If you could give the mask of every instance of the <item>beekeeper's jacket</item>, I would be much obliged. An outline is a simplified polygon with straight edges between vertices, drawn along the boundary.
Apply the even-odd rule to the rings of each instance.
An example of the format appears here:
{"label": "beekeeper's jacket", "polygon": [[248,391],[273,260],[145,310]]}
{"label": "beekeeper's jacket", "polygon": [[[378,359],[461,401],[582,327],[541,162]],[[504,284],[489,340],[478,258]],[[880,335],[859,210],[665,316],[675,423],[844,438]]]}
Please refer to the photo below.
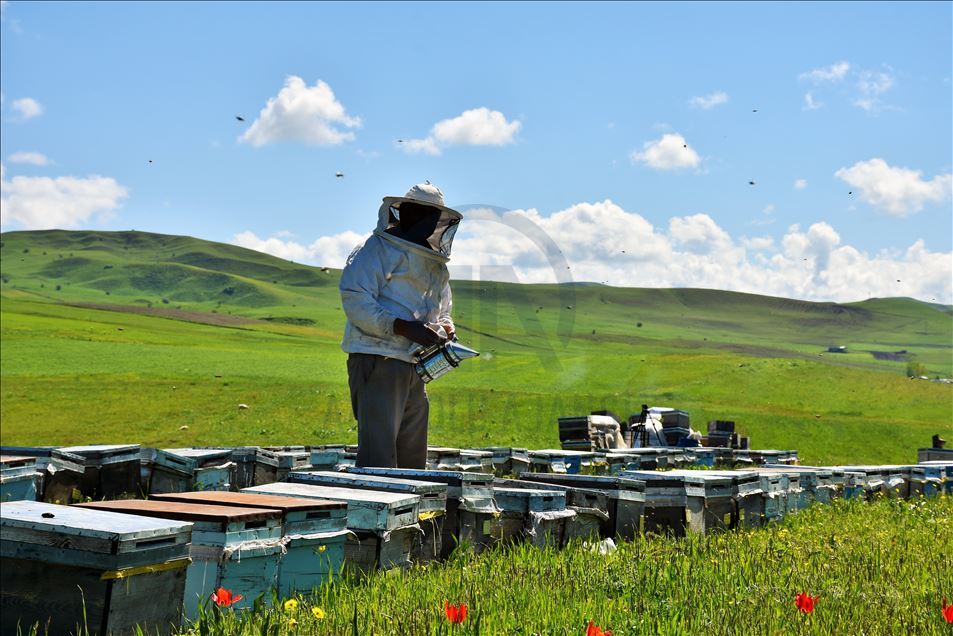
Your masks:
{"label": "beekeeper's jacket", "polygon": [[447,264],[456,228],[462,217],[459,213],[445,209],[428,241],[427,248],[387,233],[387,229],[399,224],[387,201],[380,208],[377,228],[368,239],[351,253],[343,270],[339,287],[347,319],[342,345],[344,352],[373,354],[414,363],[413,353],[421,346],[393,332],[394,319],[453,325],[450,316],[452,303]]}

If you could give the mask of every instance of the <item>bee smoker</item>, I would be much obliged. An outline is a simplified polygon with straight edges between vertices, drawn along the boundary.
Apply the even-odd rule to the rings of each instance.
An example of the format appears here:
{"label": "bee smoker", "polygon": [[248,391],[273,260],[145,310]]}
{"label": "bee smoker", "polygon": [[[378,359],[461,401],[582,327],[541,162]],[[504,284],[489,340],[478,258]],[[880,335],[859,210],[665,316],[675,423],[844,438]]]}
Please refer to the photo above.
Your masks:
{"label": "bee smoker", "polygon": [[478,352],[459,343],[455,339],[420,349],[415,354],[417,361],[414,368],[423,382],[428,383],[444,375],[458,366],[462,360],[480,356]]}

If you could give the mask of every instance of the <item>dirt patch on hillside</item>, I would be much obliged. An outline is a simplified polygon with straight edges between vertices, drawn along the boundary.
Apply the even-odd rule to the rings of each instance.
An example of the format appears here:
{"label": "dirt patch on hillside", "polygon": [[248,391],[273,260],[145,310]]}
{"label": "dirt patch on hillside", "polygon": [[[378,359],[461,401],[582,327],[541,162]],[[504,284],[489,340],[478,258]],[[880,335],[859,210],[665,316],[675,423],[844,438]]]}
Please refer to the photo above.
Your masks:
{"label": "dirt patch on hillside", "polygon": [[154,316],[202,324],[217,326],[238,326],[265,322],[258,319],[241,316],[204,312],[190,311],[171,308],[149,307],[129,305],[90,303],[66,303],[70,306],[81,308]]}

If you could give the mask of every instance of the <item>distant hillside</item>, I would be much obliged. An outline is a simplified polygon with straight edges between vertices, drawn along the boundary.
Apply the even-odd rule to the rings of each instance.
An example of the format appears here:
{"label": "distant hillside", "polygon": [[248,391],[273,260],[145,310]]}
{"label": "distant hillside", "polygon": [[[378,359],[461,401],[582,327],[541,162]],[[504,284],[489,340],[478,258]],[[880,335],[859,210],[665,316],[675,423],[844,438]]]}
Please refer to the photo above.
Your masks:
{"label": "distant hillside", "polygon": [[[586,341],[624,346],[655,341],[673,349],[738,351],[759,357],[826,355],[831,363],[895,369],[912,357],[933,373],[948,375],[953,371],[953,319],[947,308],[907,298],[877,299],[845,304],[811,302],[724,291],[697,289],[637,289],[592,285],[524,285],[490,282],[454,281],[455,320],[488,343],[509,341],[528,347],[585,346]],[[170,308],[184,311],[239,315],[289,324],[317,324],[338,332],[343,324],[337,287],[340,271],[293,263],[245,248],[188,237],[136,232],[51,231],[6,232],[0,235],[0,273],[3,293],[42,302]],[[902,358],[877,359],[873,352],[902,353]],[[828,347],[847,346],[847,354],[825,354]]]}

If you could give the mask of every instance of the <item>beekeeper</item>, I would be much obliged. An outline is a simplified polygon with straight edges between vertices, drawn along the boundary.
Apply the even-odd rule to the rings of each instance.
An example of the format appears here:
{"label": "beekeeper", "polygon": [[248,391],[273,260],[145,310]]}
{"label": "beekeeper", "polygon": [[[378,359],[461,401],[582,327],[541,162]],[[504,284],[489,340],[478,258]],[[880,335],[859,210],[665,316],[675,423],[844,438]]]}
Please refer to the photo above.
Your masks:
{"label": "beekeeper", "polygon": [[455,330],[451,317],[451,295],[448,267],[453,237],[463,215],[445,205],[442,191],[428,181],[414,186],[402,197],[385,197],[380,208],[377,227],[369,238],[349,256],[342,274],[339,287],[347,320],[341,348],[349,354],[347,364],[352,407],[358,426],[357,466],[421,468],[426,467],[429,403],[424,383],[414,370],[414,352],[422,346],[437,344],[453,336]]}

